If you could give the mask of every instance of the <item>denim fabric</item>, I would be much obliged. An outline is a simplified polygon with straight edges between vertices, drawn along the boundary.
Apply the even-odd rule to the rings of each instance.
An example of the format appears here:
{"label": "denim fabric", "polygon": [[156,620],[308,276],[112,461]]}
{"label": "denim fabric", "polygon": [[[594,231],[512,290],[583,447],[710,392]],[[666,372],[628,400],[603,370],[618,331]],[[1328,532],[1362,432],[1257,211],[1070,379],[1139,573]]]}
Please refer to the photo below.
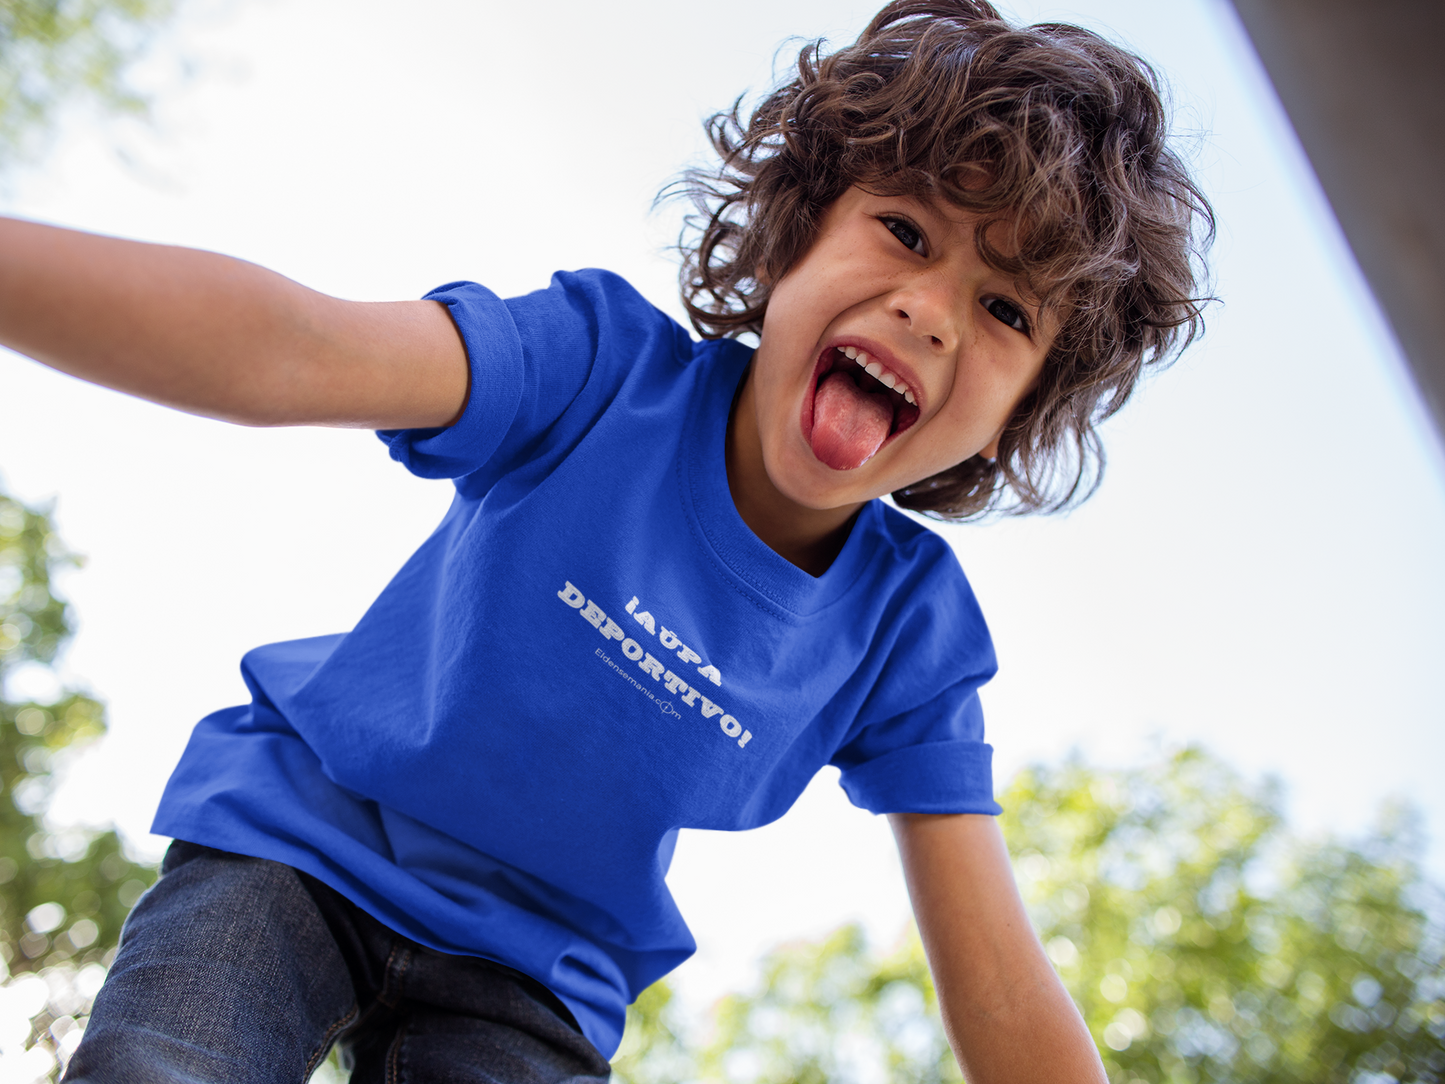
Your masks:
{"label": "denim fabric", "polygon": [[126,922],[122,944],[64,1080],[70,1084],[287,1084],[304,1082],[338,1041],[356,1084],[555,1084],[607,1081],[610,1065],[580,1032],[563,1004],[531,978],[478,958],[444,955],[396,934],[320,882],[281,864],[176,842],[167,854],[158,883],[146,893]]}

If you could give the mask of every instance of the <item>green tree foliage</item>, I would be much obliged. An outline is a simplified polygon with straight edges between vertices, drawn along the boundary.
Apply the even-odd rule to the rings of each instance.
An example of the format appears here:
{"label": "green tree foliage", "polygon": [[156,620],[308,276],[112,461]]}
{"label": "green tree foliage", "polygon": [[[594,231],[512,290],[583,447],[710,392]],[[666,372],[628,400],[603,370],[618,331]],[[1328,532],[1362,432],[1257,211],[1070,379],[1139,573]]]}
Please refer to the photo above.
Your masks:
{"label": "green tree foliage", "polygon": [[[10,700],[0,684],[0,951],[0,978],[8,978],[9,1008],[24,1004],[27,1035],[0,1034],[0,1049],[18,1042],[45,1052],[66,1050],[65,1036],[76,1030],[117,942],[124,915],[154,874],[126,858],[116,834],[56,826],[47,820],[56,770],[67,756],[105,731],[103,706],[79,691],[66,691],[54,701]],[[57,569],[79,562],[58,540],[46,511],[29,508],[0,492],[0,683],[22,664],[51,665],[71,634],[68,609],[51,588]],[[14,1018],[0,1022],[0,1027],[13,1027]]]}
{"label": "green tree foliage", "polygon": [[647,988],[629,1009],[622,1044],[613,1060],[613,1084],[672,1084],[693,1078],[696,1074],[695,1056],[689,1045],[670,984],[664,979]]}
{"label": "green tree foliage", "polygon": [[65,102],[85,96],[111,110],[135,113],[144,111],[146,101],[123,81],[126,68],[141,52],[151,31],[173,12],[175,0],[0,0],[0,171],[11,165],[30,149],[35,138],[52,127],[58,108]]}
{"label": "green tree foliage", "polygon": [[[1082,1010],[1115,1084],[1429,1084],[1445,1080],[1445,937],[1438,893],[1419,873],[1411,818],[1396,810],[1354,846],[1335,840],[1300,841],[1284,831],[1274,789],[1249,784],[1217,760],[1192,748],[1135,771],[1102,771],[1077,761],[1021,772],[1004,796],[1005,830],[1029,909],[1051,958]],[[653,987],[635,1007],[614,1072],[623,1084],[694,1080],[735,1084],[958,1081],[960,1076],[946,1048],[924,959],[915,933],[891,954],[871,953],[857,928],[844,928],[821,943],[783,947],[764,961],[758,993],[726,997],[715,1010],[710,1042],[687,1044],[666,988]]]}
{"label": "green tree foliage", "polygon": [[672,1084],[691,1080],[741,1082],[752,1084],[824,1084],[847,1081],[907,1081],[922,1084],[949,1084],[962,1080],[939,1024],[936,998],[921,947],[916,938],[906,939],[895,952],[880,956],[870,952],[860,927],[844,926],[820,943],[802,942],[778,948],[763,961],[758,995],[729,995],[714,1008],[710,1040],[689,1048],[666,979],[649,988],[631,1009],[622,1047],[614,1061],[614,1080],[620,1084]]}
{"label": "green tree foliage", "polygon": [[1250,786],[1219,761],[1190,749],[1148,768],[1114,773],[1097,772],[1076,761],[1057,768],[1026,771],[1011,786],[1006,806],[1018,812],[1007,827],[1022,886],[1048,951],[1082,1009],[1116,1081],[1260,1082],[1435,1081],[1445,1079],[1445,943],[1436,891],[1423,881],[1414,857],[1418,847],[1408,815],[1389,811],[1361,843],[1292,840],[1283,830],[1273,789]]}

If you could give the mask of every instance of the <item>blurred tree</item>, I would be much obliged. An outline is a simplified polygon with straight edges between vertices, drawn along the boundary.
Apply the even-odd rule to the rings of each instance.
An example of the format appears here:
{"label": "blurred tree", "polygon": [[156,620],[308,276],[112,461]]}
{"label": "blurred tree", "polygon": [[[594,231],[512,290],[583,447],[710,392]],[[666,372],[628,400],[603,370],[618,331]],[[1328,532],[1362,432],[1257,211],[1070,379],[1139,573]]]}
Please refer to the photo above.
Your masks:
{"label": "blurred tree", "polygon": [[905,1081],[929,1084],[960,1081],[961,1077],[939,1022],[938,1005],[924,955],[916,936],[906,938],[895,952],[880,956],[870,953],[861,928],[847,925],[817,945],[800,944],[779,948],[763,962],[761,995],[755,997],[729,996],[717,1007],[714,1040],[704,1048],[699,1066],[704,1080],[751,1080],[763,1084],[819,1084],[848,1081]]}
{"label": "blurred tree", "polygon": [[94,699],[73,690],[45,702],[8,698],[9,679],[21,665],[49,667],[71,634],[67,607],[52,591],[52,577],[59,568],[80,563],[57,539],[47,512],[30,508],[0,492],[0,784],[0,978],[7,978],[6,1015],[0,1019],[0,1055],[30,1048],[35,1066],[73,1047],[88,1006],[116,944],[125,912],[154,877],[152,870],[128,860],[115,833],[58,827],[47,820],[55,772],[69,755],[105,730],[103,707]]}
{"label": "blurred tree", "polygon": [[1105,773],[1076,762],[1021,772],[1003,801],[1015,814],[1006,825],[1022,887],[1048,952],[1080,1005],[1115,1080],[1162,1082],[1445,1081],[1445,941],[1438,890],[1424,881],[1416,861],[1419,845],[1412,816],[1390,809],[1360,844],[1292,840],[1283,830],[1274,787],[1252,787],[1219,761],[1191,748],[1145,769]]}
{"label": "blurred tree", "polygon": [[647,988],[629,1009],[622,1044],[613,1060],[613,1084],[673,1084],[694,1078],[696,1074],[696,1060],[685,1036],[685,1025],[673,1001],[673,991],[665,978]]}
{"label": "blurred tree", "polygon": [[141,53],[151,31],[173,12],[176,0],[0,0],[0,172],[11,166],[31,149],[35,138],[51,128],[61,104],[85,96],[112,110],[135,113],[145,111],[145,100],[124,82],[125,67]]}
{"label": "blurred tree", "polygon": [[[1395,809],[1360,844],[1294,840],[1284,831],[1273,786],[1251,786],[1216,759],[1192,748],[1135,771],[1104,771],[1076,761],[1023,771],[1006,791],[1004,825],[1025,899],[1051,958],[1082,1010],[1115,1084],[1424,1084],[1445,1081],[1445,940],[1438,890],[1424,881],[1415,859],[1419,845],[1410,816]],[[958,1071],[947,1049],[922,951],[913,932],[892,955],[871,954],[860,931],[849,926],[819,944],[784,946],[764,961],[759,993],[727,997],[715,1009],[711,1042],[689,1047],[666,988],[654,987],[636,1005],[614,1072],[624,1084],[693,1080],[758,1084],[959,1081]]]}
{"label": "blurred tree", "polygon": [[[10,699],[10,676],[22,665],[49,667],[71,633],[66,606],[51,591],[52,572],[77,560],[56,538],[47,512],[29,508],[0,492],[0,786],[0,1026],[0,1066],[7,1081],[52,1078],[79,1038],[89,1006],[115,948],[124,915],[155,874],[127,859],[114,832],[96,832],[51,824],[47,818],[56,771],[69,755],[105,730],[102,705],[85,694],[71,690],[52,700]],[[175,9],[175,0],[0,0],[0,176],[23,159],[52,127],[63,104],[84,97],[113,111],[142,113],[147,102],[123,80],[127,66],[141,54],[149,36]]]}

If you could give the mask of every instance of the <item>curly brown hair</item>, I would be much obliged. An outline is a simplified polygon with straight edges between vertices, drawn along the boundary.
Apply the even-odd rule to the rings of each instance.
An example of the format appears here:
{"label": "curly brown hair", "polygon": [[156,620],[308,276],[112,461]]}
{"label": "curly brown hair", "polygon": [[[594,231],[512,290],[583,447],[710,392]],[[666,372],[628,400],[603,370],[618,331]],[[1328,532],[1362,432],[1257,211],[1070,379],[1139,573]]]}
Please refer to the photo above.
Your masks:
{"label": "curly brown hair", "polygon": [[1105,457],[1095,426],[1124,405],[1146,365],[1165,363],[1202,331],[1203,256],[1214,236],[1213,210],[1168,142],[1168,121],[1158,76],[1145,61],[1084,29],[1062,23],[1013,28],[985,0],[897,0],[883,8],[854,44],[829,54],[818,41],[800,51],[795,77],[771,93],[744,122],[741,100],[706,123],[720,162],[715,170],[689,170],[677,187],[697,208],[683,232],[682,298],[696,330],[709,339],[761,331],[771,287],[808,251],[827,208],[854,184],[879,194],[946,202],[976,216],[979,256],[1016,280],[1050,312],[1059,327],[1040,378],[1004,429],[996,461],[979,456],[893,493],[897,505],[950,520],[992,511],[1053,511],[1083,499],[1097,488]]}

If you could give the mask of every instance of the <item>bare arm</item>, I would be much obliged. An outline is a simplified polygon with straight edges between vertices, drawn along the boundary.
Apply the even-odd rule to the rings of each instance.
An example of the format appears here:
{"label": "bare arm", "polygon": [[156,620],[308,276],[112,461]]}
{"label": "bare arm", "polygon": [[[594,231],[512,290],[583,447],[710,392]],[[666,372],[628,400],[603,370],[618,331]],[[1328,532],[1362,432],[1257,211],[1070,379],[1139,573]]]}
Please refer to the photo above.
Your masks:
{"label": "bare arm", "polygon": [[322,425],[386,428],[445,426],[456,420],[467,402],[469,374],[465,350],[445,308],[437,302],[359,303],[330,298],[253,264],[208,252],[127,241],[0,217],[0,343],[74,376],[186,411],[248,425]]}
{"label": "bare arm", "polygon": [[1075,1005],[1051,967],[1030,924],[1016,887],[1002,835],[993,816],[894,814],[889,816],[902,858],[911,898],[939,997],[946,1030],[968,1084],[1107,1084],[1102,1063]]}

